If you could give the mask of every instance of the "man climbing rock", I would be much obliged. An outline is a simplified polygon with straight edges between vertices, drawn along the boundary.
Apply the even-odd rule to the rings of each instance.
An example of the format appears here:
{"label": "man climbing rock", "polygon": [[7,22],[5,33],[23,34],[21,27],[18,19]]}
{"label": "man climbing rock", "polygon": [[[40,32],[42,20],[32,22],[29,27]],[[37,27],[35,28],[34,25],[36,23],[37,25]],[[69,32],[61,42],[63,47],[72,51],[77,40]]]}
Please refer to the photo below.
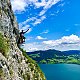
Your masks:
{"label": "man climbing rock", "polygon": [[29,29],[28,30],[24,32],[23,29],[20,33],[20,37],[18,43],[21,44],[24,42],[25,42],[25,38],[24,35]]}

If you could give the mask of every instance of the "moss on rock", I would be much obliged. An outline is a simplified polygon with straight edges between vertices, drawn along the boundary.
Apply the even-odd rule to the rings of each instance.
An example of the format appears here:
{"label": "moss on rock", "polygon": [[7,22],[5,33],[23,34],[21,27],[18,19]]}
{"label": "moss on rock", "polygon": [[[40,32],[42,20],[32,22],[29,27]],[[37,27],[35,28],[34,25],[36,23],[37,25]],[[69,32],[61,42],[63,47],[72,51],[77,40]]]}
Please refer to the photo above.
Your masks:
{"label": "moss on rock", "polygon": [[9,50],[9,43],[8,39],[4,38],[2,34],[0,32],[0,52],[6,57]]}

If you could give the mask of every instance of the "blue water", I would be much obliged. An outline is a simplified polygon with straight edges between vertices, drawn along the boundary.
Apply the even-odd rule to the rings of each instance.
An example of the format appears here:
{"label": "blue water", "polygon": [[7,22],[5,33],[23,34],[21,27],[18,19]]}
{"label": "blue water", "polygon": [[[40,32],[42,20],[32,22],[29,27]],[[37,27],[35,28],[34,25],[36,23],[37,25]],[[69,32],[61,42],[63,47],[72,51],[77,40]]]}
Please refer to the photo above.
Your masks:
{"label": "blue water", "polygon": [[48,80],[80,80],[80,65],[72,64],[40,64],[40,67],[44,73],[47,79]]}

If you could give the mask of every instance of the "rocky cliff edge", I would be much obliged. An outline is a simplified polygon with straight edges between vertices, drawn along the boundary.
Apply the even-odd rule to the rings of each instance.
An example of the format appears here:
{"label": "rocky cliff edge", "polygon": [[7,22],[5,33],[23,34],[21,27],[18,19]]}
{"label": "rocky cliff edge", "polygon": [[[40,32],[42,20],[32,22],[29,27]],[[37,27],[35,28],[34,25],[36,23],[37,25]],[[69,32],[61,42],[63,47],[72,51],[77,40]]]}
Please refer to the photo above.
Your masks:
{"label": "rocky cliff edge", "polygon": [[10,0],[0,0],[0,80],[46,80],[42,72],[39,67],[35,62],[36,61],[34,61],[26,55],[26,52],[22,49],[18,47],[17,41],[19,34],[18,25],[16,21],[16,19],[13,13],[11,5]]}

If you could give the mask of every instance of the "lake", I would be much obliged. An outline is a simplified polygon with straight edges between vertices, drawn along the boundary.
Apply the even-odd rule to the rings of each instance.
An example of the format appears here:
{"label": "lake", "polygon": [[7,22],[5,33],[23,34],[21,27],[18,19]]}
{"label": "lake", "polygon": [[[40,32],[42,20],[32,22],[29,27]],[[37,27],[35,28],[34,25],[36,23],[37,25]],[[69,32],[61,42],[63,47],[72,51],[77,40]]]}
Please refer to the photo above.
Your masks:
{"label": "lake", "polygon": [[48,80],[80,80],[80,65],[72,64],[41,64],[39,65],[42,70],[44,73],[47,79]]}

